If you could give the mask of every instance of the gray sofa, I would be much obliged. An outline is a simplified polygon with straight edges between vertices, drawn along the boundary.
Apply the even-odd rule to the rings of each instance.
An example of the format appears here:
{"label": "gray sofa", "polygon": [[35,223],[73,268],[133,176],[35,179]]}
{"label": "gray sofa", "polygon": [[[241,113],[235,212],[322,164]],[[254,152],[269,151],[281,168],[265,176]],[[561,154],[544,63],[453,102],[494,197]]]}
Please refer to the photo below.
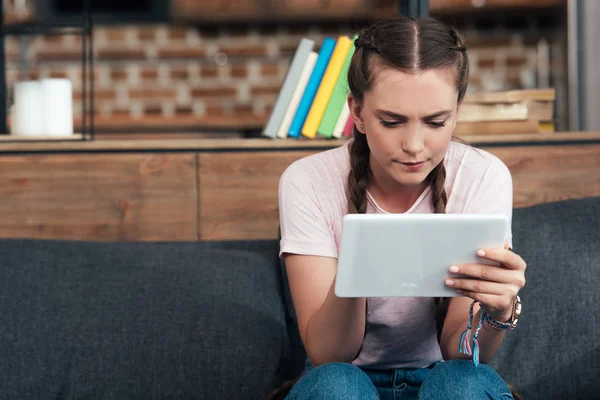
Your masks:
{"label": "gray sofa", "polygon": [[[297,333],[283,269],[277,257],[277,241],[178,243],[102,243],[25,240],[0,240],[0,399],[262,399],[282,381],[302,372],[304,355]],[[514,247],[528,262],[527,285],[522,292],[523,314],[518,329],[509,334],[493,365],[527,399],[600,399],[600,198],[553,203],[514,211]]]}

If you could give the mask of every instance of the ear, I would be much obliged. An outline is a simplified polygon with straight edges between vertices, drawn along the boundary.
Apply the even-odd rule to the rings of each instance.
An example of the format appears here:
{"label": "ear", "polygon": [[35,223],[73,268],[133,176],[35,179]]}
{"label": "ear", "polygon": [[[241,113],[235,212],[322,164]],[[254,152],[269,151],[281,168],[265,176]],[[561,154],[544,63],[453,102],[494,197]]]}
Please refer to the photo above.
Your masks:
{"label": "ear", "polygon": [[350,94],[347,101],[351,116],[354,121],[356,127],[357,127],[358,131],[364,134],[364,121],[362,117],[362,105]]}

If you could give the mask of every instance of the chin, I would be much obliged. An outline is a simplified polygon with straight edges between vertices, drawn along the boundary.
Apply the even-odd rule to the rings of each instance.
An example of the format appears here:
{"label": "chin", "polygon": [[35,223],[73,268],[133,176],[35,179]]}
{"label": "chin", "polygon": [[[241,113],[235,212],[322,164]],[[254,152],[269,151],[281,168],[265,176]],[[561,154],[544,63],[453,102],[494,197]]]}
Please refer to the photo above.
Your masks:
{"label": "chin", "polygon": [[427,173],[419,172],[417,173],[397,173],[393,175],[394,180],[403,186],[412,187],[416,187],[422,185],[426,179],[428,175]]}

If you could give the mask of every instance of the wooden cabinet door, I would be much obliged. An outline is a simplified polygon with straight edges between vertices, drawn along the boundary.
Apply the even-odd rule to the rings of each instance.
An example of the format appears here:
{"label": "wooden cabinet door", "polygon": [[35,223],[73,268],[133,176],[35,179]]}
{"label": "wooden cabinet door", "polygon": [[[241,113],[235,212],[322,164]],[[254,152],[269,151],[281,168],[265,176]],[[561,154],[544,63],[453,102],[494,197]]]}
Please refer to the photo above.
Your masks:
{"label": "wooden cabinet door", "polygon": [[199,240],[233,240],[272,239],[277,238],[279,225],[278,200],[278,188],[280,176],[293,161],[313,153],[308,151],[292,151],[272,152],[253,152],[203,153],[199,154],[199,172],[198,176],[199,198]]}
{"label": "wooden cabinet door", "polygon": [[484,149],[500,158],[507,166],[511,172],[513,183],[513,202],[515,208],[527,207],[539,204],[571,199],[600,196],[600,144],[583,144],[581,145],[520,146],[490,147]]}
{"label": "wooden cabinet door", "polygon": [[0,238],[29,238],[112,241],[179,240],[195,240],[197,235],[196,194],[196,154],[170,154],[89,154],[0,156]]}

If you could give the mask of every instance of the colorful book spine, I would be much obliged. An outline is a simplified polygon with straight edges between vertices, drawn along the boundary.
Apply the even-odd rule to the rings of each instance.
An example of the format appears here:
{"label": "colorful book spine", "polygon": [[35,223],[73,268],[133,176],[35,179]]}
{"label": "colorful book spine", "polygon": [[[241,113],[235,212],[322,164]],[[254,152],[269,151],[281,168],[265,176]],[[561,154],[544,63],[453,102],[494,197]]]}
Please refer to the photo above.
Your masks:
{"label": "colorful book spine", "polygon": [[298,45],[287,73],[285,77],[281,88],[268,122],[261,135],[270,138],[275,138],[284,115],[289,105],[292,95],[297,84],[308,57],[314,46],[314,40],[303,38]]}
{"label": "colorful book spine", "polygon": [[279,128],[277,132],[277,137],[282,139],[287,137],[294,117],[296,113],[301,100],[316,63],[319,54],[312,50],[307,59],[297,84],[290,101],[288,108],[286,110]]}
{"label": "colorful book spine", "polygon": [[342,109],[338,117],[338,119],[332,132],[332,137],[338,139],[342,137],[345,126],[348,121],[350,117],[350,110],[346,101],[342,107]]}
{"label": "colorful book spine", "polygon": [[347,121],[345,127],[344,126],[343,136],[348,137],[352,137],[353,134],[354,122],[353,118],[350,116]]}
{"label": "colorful book spine", "polygon": [[314,138],[323,117],[325,110],[330,99],[336,83],[349,50],[352,44],[352,40],[345,36],[338,37],[336,45],[313,102],[308,115],[302,129],[303,136],[310,138]]}
{"label": "colorful book spine", "polygon": [[[318,134],[327,138],[335,137],[334,133],[341,113],[345,103],[346,104],[349,91],[347,75],[350,63],[355,50],[354,42],[358,36],[358,35],[353,36],[351,45],[338,77],[321,122],[317,131]],[[342,123],[342,125],[338,132],[340,133],[340,137],[343,130],[343,124],[346,124],[347,116]]]}
{"label": "colorful book spine", "polygon": [[322,79],[331,57],[336,44],[336,40],[328,37],[326,37],[323,42],[318,58],[310,78],[291,125],[288,137],[298,138],[300,136],[302,128],[306,119]]}

